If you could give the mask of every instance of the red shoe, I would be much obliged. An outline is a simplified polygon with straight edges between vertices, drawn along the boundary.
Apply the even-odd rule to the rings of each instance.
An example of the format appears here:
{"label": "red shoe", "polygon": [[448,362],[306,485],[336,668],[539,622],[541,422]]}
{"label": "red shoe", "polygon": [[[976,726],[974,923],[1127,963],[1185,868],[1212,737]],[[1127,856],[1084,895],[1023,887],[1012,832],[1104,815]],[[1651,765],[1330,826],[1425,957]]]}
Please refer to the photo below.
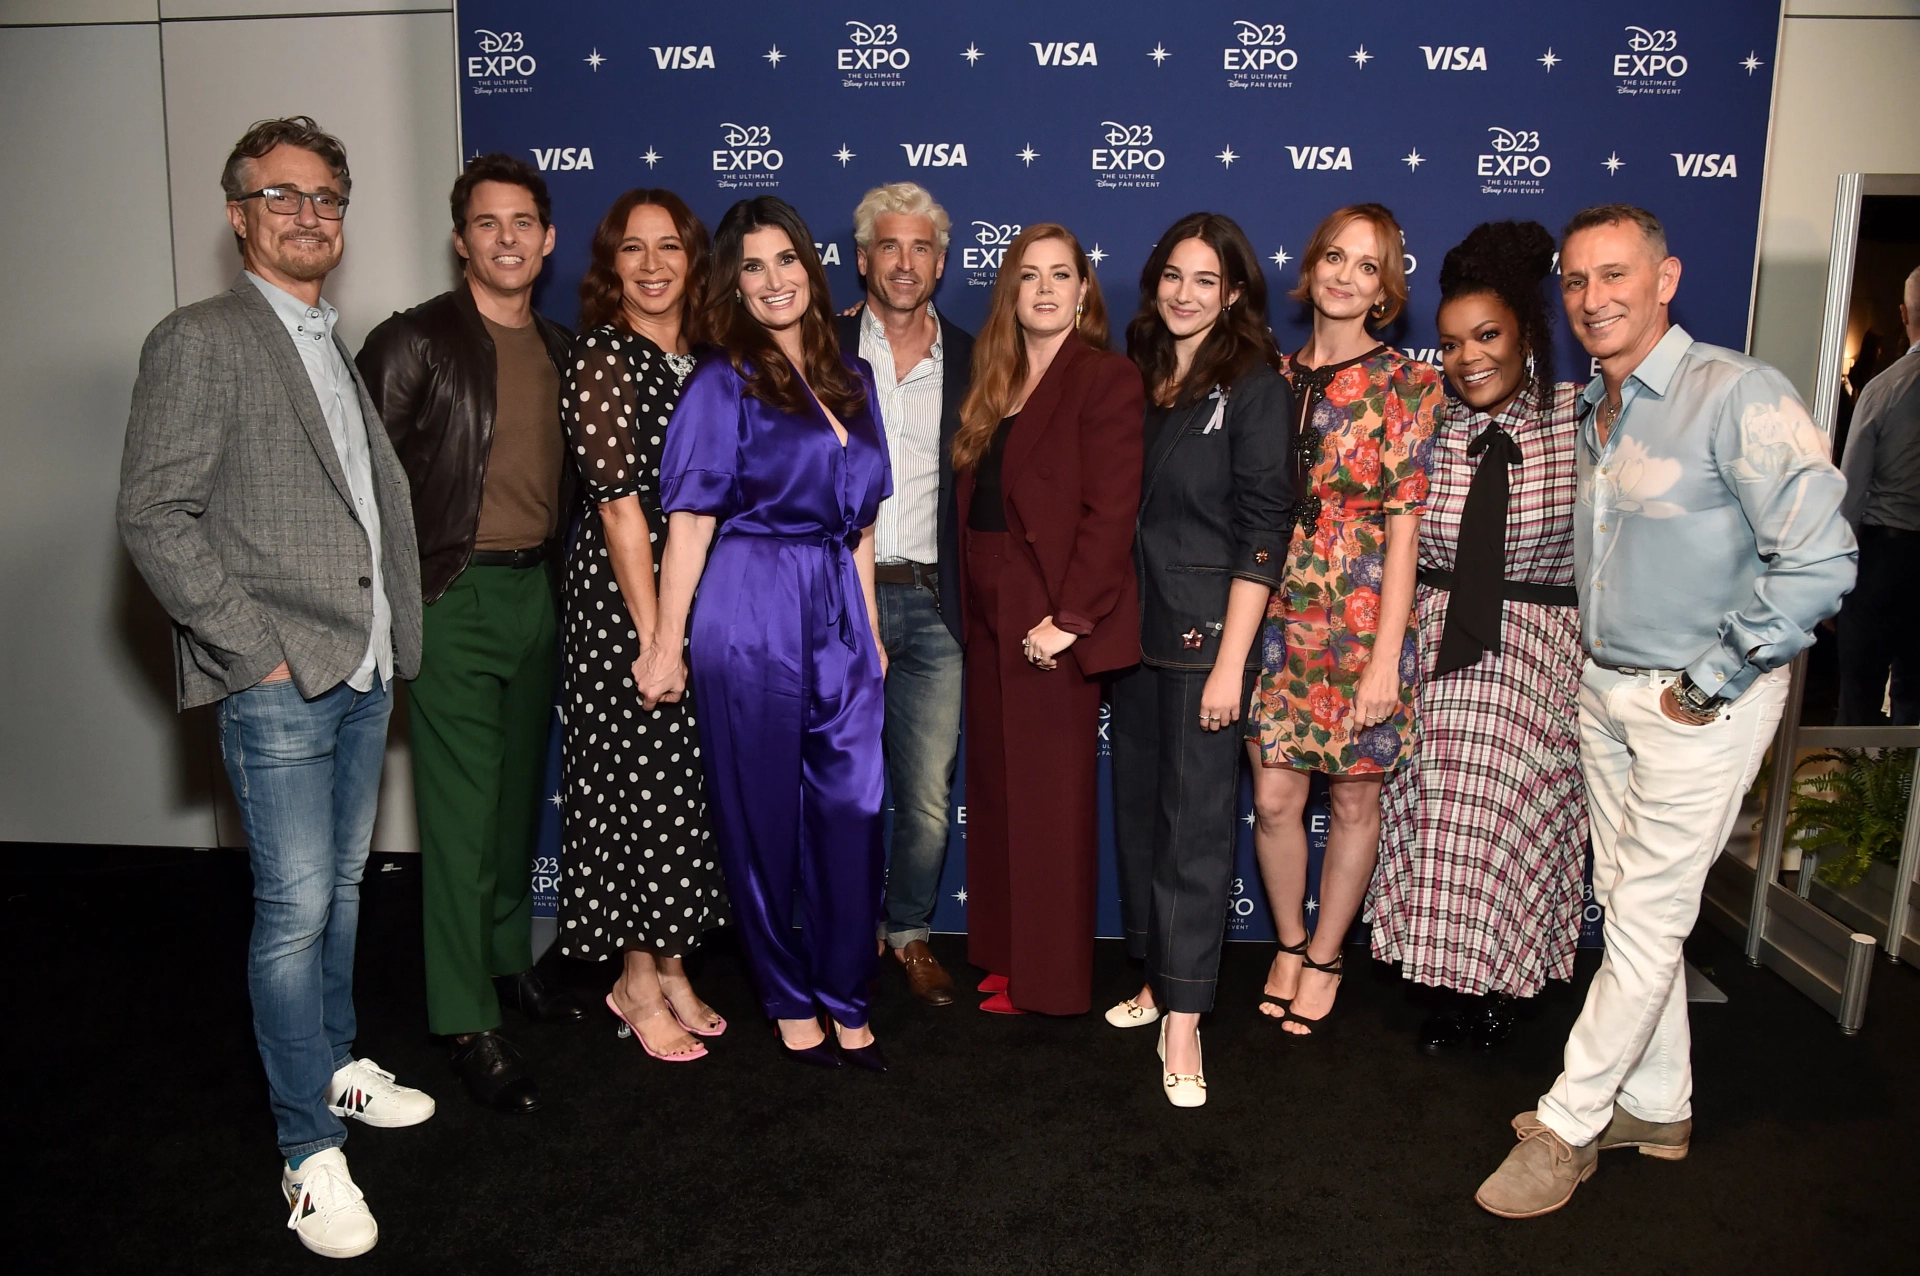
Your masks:
{"label": "red shoe", "polygon": [[990,974],[981,981],[977,987],[978,992],[991,994],[1007,992],[1009,986],[1009,980],[1007,976],[996,974]]}
{"label": "red shoe", "polygon": [[1009,1015],[1021,1015],[1027,1013],[1013,1004],[1004,990],[995,993],[980,1004],[980,1009],[990,1013]]}

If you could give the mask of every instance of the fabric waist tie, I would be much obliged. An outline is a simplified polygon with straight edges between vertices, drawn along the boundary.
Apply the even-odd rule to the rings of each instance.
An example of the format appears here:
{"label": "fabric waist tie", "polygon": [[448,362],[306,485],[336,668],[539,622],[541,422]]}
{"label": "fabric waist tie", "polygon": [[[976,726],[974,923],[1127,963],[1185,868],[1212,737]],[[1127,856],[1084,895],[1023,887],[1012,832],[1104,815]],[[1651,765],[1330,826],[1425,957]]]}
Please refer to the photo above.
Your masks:
{"label": "fabric waist tie", "polygon": [[839,573],[840,566],[861,540],[861,532],[854,528],[839,537],[829,533],[794,534],[723,527],[717,540],[732,536],[749,536],[803,546],[817,544],[827,559],[825,575],[829,622],[837,627],[842,642],[851,650],[857,650],[857,644]]}
{"label": "fabric waist tie", "polygon": [[[1544,585],[1503,579],[1500,583],[1500,593],[1503,600],[1552,606],[1578,607],[1577,587]],[[1420,566],[1417,573],[1418,582],[1434,588],[1450,591],[1453,587],[1453,572]]]}

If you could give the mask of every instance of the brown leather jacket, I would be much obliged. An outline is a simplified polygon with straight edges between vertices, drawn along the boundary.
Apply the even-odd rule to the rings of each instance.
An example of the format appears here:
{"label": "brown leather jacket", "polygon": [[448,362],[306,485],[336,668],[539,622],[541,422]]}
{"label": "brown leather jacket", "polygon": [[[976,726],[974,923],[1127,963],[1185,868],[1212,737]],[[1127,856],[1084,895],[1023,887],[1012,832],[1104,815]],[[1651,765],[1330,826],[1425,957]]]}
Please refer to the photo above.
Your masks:
{"label": "brown leather jacket", "polygon": [[[409,480],[418,544],[424,602],[435,602],[466,567],[473,551],[493,433],[497,380],[495,348],[465,282],[453,289],[384,321],[371,332],[355,360]],[[535,323],[564,385],[572,332],[535,313]],[[565,538],[572,523],[577,485],[573,465],[562,463],[556,542]]]}

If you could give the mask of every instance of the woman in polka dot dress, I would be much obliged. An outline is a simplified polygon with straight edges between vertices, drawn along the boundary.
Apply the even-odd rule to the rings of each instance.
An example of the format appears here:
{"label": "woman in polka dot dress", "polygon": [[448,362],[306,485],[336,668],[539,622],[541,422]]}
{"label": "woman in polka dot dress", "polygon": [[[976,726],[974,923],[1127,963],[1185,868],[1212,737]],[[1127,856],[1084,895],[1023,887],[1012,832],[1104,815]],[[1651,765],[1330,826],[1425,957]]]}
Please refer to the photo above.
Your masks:
{"label": "woman in polka dot dress", "polygon": [[693,360],[682,325],[687,294],[698,290],[707,266],[708,233],[677,196],[665,190],[634,190],[617,200],[594,234],[591,265],[582,283],[582,334],[575,342],[563,413],[571,454],[592,499],[569,558],[566,576],[563,797],[564,870],[559,902],[558,943],[566,956],[601,962],[620,953],[624,968],[606,1000],[610,1010],[629,1025],[649,1056],[683,1062],[707,1053],[699,1038],[720,1035],[726,1022],[694,993],[682,960],[727,915],[722,875],[707,820],[695,710],[690,698],[644,710],[631,670],[641,651],[636,633],[653,633],[657,577],[666,531],[658,490],[661,442]]}

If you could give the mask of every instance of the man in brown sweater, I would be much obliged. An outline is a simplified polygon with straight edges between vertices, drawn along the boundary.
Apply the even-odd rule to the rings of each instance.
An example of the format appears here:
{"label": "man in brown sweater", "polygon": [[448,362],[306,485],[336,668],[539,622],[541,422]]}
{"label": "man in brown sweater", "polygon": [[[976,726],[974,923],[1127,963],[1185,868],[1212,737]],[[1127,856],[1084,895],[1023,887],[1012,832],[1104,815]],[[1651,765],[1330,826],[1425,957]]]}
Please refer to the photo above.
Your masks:
{"label": "man in brown sweater", "polygon": [[385,321],[370,334],[357,362],[411,484],[426,604],[422,668],[409,693],[414,785],[422,860],[429,1029],[450,1039],[455,1065],[475,1099],[501,1110],[526,1112],[541,1106],[537,1086],[516,1049],[499,1034],[502,1001],[539,1020],[580,1020],[585,1011],[569,997],[544,985],[531,969],[531,859],[537,832],[556,665],[557,615],[550,574],[572,492],[559,417],[560,386],[572,334],[532,311],[531,291],[554,240],[547,189],[538,172],[521,160],[496,153],[475,158],[452,189],[453,244],[465,262],[464,281],[453,290]]}

